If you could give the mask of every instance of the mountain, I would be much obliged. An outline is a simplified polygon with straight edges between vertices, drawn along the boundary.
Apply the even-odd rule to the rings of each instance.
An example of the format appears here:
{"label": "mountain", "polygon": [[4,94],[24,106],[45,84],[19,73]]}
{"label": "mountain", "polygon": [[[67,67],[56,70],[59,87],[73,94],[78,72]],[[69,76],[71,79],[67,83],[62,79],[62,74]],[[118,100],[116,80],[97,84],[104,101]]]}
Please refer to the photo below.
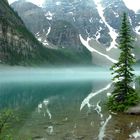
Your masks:
{"label": "mountain", "polygon": [[[16,1],[18,2],[14,2],[11,6],[17,11],[19,15],[23,20],[29,30],[35,35],[37,39],[43,43],[46,47],[50,47],[51,45],[48,43],[56,45],[58,48],[69,47],[73,48],[74,47],[80,50],[81,49],[83,48],[81,44],[77,33],[78,33],[76,28],[70,23],[65,20],[59,20],[51,22],[50,22],[52,14],[48,12],[46,13],[45,14],[43,9],[29,2],[21,1]],[[48,42],[49,40],[49,43]]]}
{"label": "mountain", "polygon": [[31,32],[35,34],[36,33],[41,30],[46,29],[46,31],[49,27],[49,23],[46,19],[44,15],[44,13],[42,9],[42,8],[39,7],[29,2],[27,2],[23,0],[22,1],[18,2],[20,1],[16,1],[13,5],[14,5],[14,9],[16,9],[16,12],[17,10],[19,16],[23,18],[22,19],[26,25],[27,28],[30,29]]}
{"label": "mountain", "polygon": [[[27,13],[28,16],[29,14],[29,18],[26,15],[24,19],[25,20],[29,23],[26,26],[18,14],[11,8],[6,0],[1,0],[0,3],[0,62],[4,64],[19,65],[40,64],[66,64],[70,63],[74,64],[79,63],[89,63],[91,62],[91,58],[89,53],[74,53],[70,51],[58,49],[56,49],[57,48],[54,44],[49,44],[50,48],[55,48],[55,49],[50,49],[43,46],[42,43],[37,40],[33,34],[37,32],[40,28],[42,25],[42,29],[43,29],[48,26],[47,21],[43,26],[42,21],[38,21],[40,17],[42,19],[43,15],[44,16],[41,9],[40,10],[37,6],[30,4],[24,5],[24,7],[22,10],[26,11],[29,9],[33,9],[35,8],[37,10],[36,13],[33,13],[33,18],[31,15],[32,15],[32,12]],[[31,29],[29,32],[27,28]],[[32,26],[31,23],[35,23]],[[20,11],[20,6],[19,9]],[[41,16],[42,13],[42,17]]]}
{"label": "mountain", "polygon": [[12,8],[9,6],[7,1],[5,0],[1,0],[0,3],[0,59],[1,63],[8,63],[13,64],[24,63],[23,60],[27,62],[28,60],[33,59],[34,59],[36,53],[36,56],[39,56],[39,52],[37,51],[40,45],[40,44],[35,38],[26,28],[23,22],[19,16],[18,17],[17,13],[13,12]]}
{"label": "mountain", "polygon": [[[118,41],[118,35],[120,27],[121,21],[121,17],[123,12],[127,12],[128,16],[131,25],[133,35],[136,39],[134,54],[135,54],[138,61],[140,58],[139,53],[140,49],[138,45],[140,41],[140,14],[133,11],[127,8],[123,0],[100,0],[102,1],[96,0],[56,0],[46,0],[41,9],[39,6],[38,8],[31,8],[34,7],[33,4],[26,11],[24,8],[23,4],[31,5],[25,1],[24,4],[19,1],[14,3],[11,5],[19,14],[27,26],[29,30],[33,32],[37,39],[45,45],[50,43],[60,48],[68,48],[73,49],[76,51],[81,51],[85,48],[81,47],[81,43],[92,53],[93,63],[104,65],[117,61],[119,54],[119,50],[117,49]],[[36,9],[40,9],[42,16],[38,19],[36,17],[37,21],[43,20],[42,24],[48,24],[44,27],[40,26],[38,30],[33,24],[29,24],[34,26],[33,29],[27,25],[31,20],[28,14],[26,14],[30,12],[34,15]],[[23,14],[30,20],[29,21],[25,20]],[[20,4],[20,11],[18,8]]]}

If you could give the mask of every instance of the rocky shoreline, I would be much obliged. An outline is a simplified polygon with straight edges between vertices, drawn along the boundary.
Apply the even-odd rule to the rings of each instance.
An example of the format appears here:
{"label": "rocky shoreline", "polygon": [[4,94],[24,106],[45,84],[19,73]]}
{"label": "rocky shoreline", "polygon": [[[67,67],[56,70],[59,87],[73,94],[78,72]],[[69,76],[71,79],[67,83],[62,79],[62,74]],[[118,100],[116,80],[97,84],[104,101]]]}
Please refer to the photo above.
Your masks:
{"label": "rocky shoreline", "polygon": [[140,115],[140,104],[137,105],[133,107],[128,108],[127,112],[126,110],[125,113],[133,115]]}

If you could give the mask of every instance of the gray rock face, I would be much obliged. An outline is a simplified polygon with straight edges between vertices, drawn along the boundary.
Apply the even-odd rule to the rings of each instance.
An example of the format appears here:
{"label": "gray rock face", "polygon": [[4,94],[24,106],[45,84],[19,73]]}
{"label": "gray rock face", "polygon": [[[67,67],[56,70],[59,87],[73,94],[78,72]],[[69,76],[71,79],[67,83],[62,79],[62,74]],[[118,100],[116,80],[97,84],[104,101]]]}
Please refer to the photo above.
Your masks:
{"label": "gray rock face", "polygon": [[108,32],[109,32],[108,28],[101,22],[101,19],[99,14],[96,8],[96,6],[93,0],[75,0],[71,1],[62,1],[58,4],[57,5],[58,1],[46,1],[44,11],[46,13],[50,12],[54,14],[53,15],[52,20],[66,20],[66,21],[71,23],[77,30],[78,34],[82,34],[83,37],[92,37],[96,38],[97,34],[97,31],[101,30],[99,31],[103,34],[101,34],[100,42],[104,44],[108,44],[108,43],[111,39],[107,33]]}
{"label": "gray rock face", "polygon": [[[48,46],[48,43],[46,43],[46,40],[55,45],[62,48],[74,48],[77,50],[82,48],[80,48],[81,44],[79,38],[78,31],[73,25],[65,20],[58,19],[54,20],[51,19],[53,15],[50,11],[44,12],[44,10],[37,6],[31,3],[27,2],[16,2],[11,5],[19,14],[23,20],[27,27],[31,32],[35,34],[35,35],[43,44]],[[50,27],[51,29],[50,35],[48,32]],[[59,11],[61,9],[60,7]],[[61,17],[63,16],[61,15],[60,15]]]}
{"label": "gray rock face", "polygon": [[[75,35],[77,39],[78,34],[82,34],[84,38],[88,37],[92,37],[93,38],[97,41],[105,45],[106,46],[110,46],[111,43],[113,39],[113,37],[110,33],[111,27],[117,35],[120,28],[120,26],[121,16],[124,11],[128,13],[129,19],[131,23],[133,30],[135,30],[135,27],[139,26],[139,23],[140,15],[135,13],[135,12],[127,8],[123,0],[103,0],[99,3],[93,0],[60,0],[46,0],[42,9],[28,2],[16,2],[12,4],[12,6],[19,14],[24,21],[30,31],[31,31],[35,34],[38,32],[43,31],[41,30],[46,29],[46,34],[49,27],[49,26],[54,27],[57,21],[64,21],[69,22],[72,26],[73,24],[73,29],[76,29],[77,34],[76,34],[72,34],[72,36],[69,36],[70,40],[74,39],[73,36]],[[59,34],[55,33],[57,34],[52,37],[56,38],[60,38]],[[69,34],[69,33],[62,30],[61,34]],[[63,44],[63,40],[60,40],[62,45],[66,44]],[[74,46],[73,42],[72,41],[72,45],[68,45],[70,46]],[[74,47],[78,47],[77,43]],[[63,22],[62,24],[62,29],[63,27]],[[57,33],[57,28],[56,31]]]}
{"label": "gray rock face", "polygon": [[71,49],[80,50],[80,44],[79,35],[77,33],[77,29],[75,29],[73,25],[68,22],[61,20],[60,20],[56,21],[56,22],[52,24],[51,31],[47,38],[49,39],[47,40],[59,47],[66,48],[64,47]]}
{"label": "gray rock face", "polygon": [[136,115],[140,115],[140,103],[139,105],[132,107],[131,107],[125,112],[128,114]]}
{"label": "gray rock face", "polygon": [[20,1],[20,2],[17,1],[10,6],[14,7],[14,10],[18,12],[19,15],[22,19],[26,25],[26,26],[31,32],[35,34],[42,31],[44,28],[47,32],[47,30],[49,27],[49,23],[47,19],[45,18],[44,14],[43,9],[29,2],[24,1]]}
{"label": "gray rock face", "polygon": [[137,20],[136,15],[133,10],[128,9],[123,1],[124,0],[103,0],[99,3],[93,0],[75,0],[71,1],[67,0],[62,0],[60,1],[56,0],[50,1],[52,0],[46,0],[45,4],[44,5],[44,9],[45,13],[49,12],[54,14],[53,15],[52,20],[65,20],[69,22],[75,26],[78,30],[78,33],[82,34],[82,36],[87,37],[92,37],[101,43],[107,46],[109,46],[111,42],[113,37],[109,34],[110,30],[110,27],[114,29],[117,34],[120,28],[120,23],[122,14],[124,11],[127,12],[133,28],[135,28],[137,23],[139,23],[135,20]]}

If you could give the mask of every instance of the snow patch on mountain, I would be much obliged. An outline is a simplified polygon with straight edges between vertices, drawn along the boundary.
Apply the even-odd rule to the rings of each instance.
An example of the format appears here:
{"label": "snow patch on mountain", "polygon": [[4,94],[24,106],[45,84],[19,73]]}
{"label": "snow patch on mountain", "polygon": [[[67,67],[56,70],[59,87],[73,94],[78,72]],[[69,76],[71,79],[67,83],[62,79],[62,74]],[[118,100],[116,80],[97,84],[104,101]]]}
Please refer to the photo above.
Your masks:
{"label": "snow patch on mountain", "polygon": [[104,54],[93,48],[89,45],[89,41],[91,40],[88,36],[87,40],[84,40],[82,36],[81,35],[80,33],[79,36],[81,42],[90,52],[94,52],[104,57],[110,61],[114,63],[117,63],[118,61],[105,54]]}
{"label": "snow patch on mountain", "polygon": [[76,20],[74,16],[73,19],[74,23]]}
{"label": "snow patch on mountain", "polygon": [[98,39],[100,39],[101,35],[100,32],[102,29],[102,27],[100,27],[100,29],[96,32],[95,37],[96,37],[96,41],[99,42]]}
{"label": "snow patch on mountain", "polygon": [[48,31],[46,34],[46,36],[48,36],[51,30],[51,26],[50,28],[49,26]]}
{"label": "snow patch on mountain", "polygon": [[57,6],[61,5],[61,1],[57,1],[56,4]]}
{"label": "snow patch on mountain", "polygon": [[73,12],[69,12],[69,14],[73,15]]}
{"label": "snow patch on mountain", "polygon": [[44,46],[49,45],[48,41],[46,39],[42,42]]}
{"label": "snow patch on mountain", "polygon": [[73,20],[75,23],[76,19],[73,12],[69,11],[71,12],[67,12],[71,15],[72,15]]}
{"label": "snow patch on mountain", "polygon": [[[50,44],[48,42],[45,38],[45,40],[43,41],[43,45],[45,45],[45,46]],[[46,35],[46,39],[47,37],[49,34],[51,30],[51,27],[49,27],[47,32]]]}
{"label": "snow patch on mountain", "polygon": [[113,48],[118,48],[116,47],[117,45],[116,40],[118,36],[118,35],[115,31],[107,22],[104,16],[104,9],[101,4],[100,1],[101,0],[96,0],[94,1],[96,5],[96,7],[101,18],[104,24],[108,27],[109,31],[109,35],[111,36],[112,40],[110,47],[109,47],[105,50],[109,51]]}
{"label": "snow patch on mountain", "polygon": [[42,40],[42,38],[40,36],[40,32],[37,32],[35,35],[35,36],[37,39],[37,40],[41,42]]}
{"label": "snow patch on mountain", "polygon": [[99,22],[102,24],[104,23],[102,19],[101,18]]}
{"label": "snow patch on mountain", "polygon": [[55,15],[49,11],[45,14],[45,16],[48,20],[52,20],[53,19],[53,15]]}
{"label": "snow patch on mountain", "polygon": [[134,26],[132,24],[132,20],[130,16],[128,16],[128,20],[129,20],[131,26]]}
{"label": "snow patch on mountain", "polygon": [[140,26],[136,26],[135,28],[135,32],[139,35],[140,35]]}
{"label": "snow patch on mountain", "polygon": [[[42,42],[43,45],[47,47],[50,47],[48,41],[47,42],[47,37],[51,31],[51,27],[49,27],[47,31],[47,33],[45,29],[43,29],[43,33],[46,33],[46,35],[44,36],[43,37],[41,32],[36,33],[35,35],[38,40],[38,41]],[[45,37],[46,39],[43,38]]]}
{"label": "snow patch on mountain", "polygon": [[113,12],[116,18],[120,17],[118,16],[120,15],[116,12]]}
{"label": "snow patch on mountain", "polygon": [[36,35],[37,37],[39,34],[39,32],[37,32]]}
{"label": "snow patch on mountain", "polygon": [[91,23],[93,22],[93,18],[91,17],[89,20],[90,24]]}
{"label": "snow patch on mountain", "polygon": [[41,37],[36,38],[39,39],[37,40],[41,42],[42,40],[42,38]]}
{"label": "snow patch on mountain", "polygon": [[87,34],[89,38],[90,34],[87,30],[86,28],[85,30]]}

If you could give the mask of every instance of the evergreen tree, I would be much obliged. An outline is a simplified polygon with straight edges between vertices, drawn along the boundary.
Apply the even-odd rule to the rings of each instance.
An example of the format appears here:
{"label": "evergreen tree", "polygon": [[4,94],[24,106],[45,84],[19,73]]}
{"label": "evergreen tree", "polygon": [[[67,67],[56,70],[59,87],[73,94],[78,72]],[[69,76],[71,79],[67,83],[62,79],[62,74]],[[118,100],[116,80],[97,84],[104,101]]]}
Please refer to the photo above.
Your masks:
{"label": "evergreen tree", "polygon": [[113,65],[111,69],[112,71],[113,69],[112,75],[115,77],[113,78],[114,84],[114,89],[112,93],[112,95],[109,99],[108,105],[109,109],[119,111],[124,111],[129,106],[133,105],[137,103],[138,97],[135,91],[136,90],[132,88],[131,85],[133,81],[134,77],[132,65],[134,64],[135,60],[134,56],[132,53],[133,45],[132,47],[133,39],[131,33],[129,22],[127,18],[127,14],[125,13],[124,12],[123,16],[121,28],[119,36],[119,48],[121,52],[120,55],[118,62]]}

